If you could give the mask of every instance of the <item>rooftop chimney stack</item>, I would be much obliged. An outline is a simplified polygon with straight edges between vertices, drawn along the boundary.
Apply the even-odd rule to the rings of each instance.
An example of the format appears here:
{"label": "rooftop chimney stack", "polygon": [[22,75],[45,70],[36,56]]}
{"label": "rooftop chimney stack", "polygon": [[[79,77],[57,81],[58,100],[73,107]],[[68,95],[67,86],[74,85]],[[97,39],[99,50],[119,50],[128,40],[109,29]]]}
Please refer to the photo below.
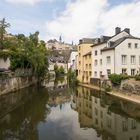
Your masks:
{"label": "rooftop chimney stack", "polygon": [[115,35],[119,34],[121,32],[121,28],[120,27],[116,27],[115,30]]}
{"label": "rooftop chimney stack", "polygon": [[128,33],[129,35],[130,33],[130,29],[129,28],[125,28],[124,31]]}

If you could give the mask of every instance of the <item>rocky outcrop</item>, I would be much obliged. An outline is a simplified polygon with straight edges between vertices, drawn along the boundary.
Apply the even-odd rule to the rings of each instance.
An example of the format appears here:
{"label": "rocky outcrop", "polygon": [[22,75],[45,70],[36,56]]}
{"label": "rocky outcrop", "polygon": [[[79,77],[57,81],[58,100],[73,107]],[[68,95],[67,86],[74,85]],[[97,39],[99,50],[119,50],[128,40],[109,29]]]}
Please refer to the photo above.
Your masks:
{"label": "rocky outcrop", "polygon": [[111,91],[112,89],[112,84],[110,80],[101,80],[101,88],[105,89],[107,91]]}
{"label": "rocky outcrop", "polygon": [[140,81],[136,81],[135,79],[128,79],[121,82],[120,90],[131,93],[135,94],[140,95]]}

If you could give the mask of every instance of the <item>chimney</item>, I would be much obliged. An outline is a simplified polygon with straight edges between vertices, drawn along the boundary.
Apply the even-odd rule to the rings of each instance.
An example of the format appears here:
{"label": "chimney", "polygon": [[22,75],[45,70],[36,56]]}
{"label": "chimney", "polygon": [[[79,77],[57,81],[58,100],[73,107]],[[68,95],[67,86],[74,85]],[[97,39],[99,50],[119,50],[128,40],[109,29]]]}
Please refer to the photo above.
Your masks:
{"label": "chimney", "polygon": [[83,42],[83,40],[81,38],[79,41],[79,44],[82,44]]}
{"label": "chimney", "polygon": [[119,34],[121,32],[121,28],[120,27],[116,27],[115,30],[115,35]]}
{"label": "chimney", "polygon": [[130,29],[129,28],[125,28],[124,31],[128,33],[129,35],[130,33]]}

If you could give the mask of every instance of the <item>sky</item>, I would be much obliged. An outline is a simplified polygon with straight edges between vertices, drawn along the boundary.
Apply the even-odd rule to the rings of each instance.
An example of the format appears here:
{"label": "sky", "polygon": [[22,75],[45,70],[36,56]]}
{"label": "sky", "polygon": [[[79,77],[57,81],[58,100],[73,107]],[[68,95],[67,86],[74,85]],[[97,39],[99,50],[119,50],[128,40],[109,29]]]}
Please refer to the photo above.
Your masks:
{"label": "sky", "polygon": [[6,31],[13,34],[18,34],[22,33],[28,35],[37,31],[41,32],[39,38],[46,41],[50,39],[55,39],[53,38],[59,39],[59,36],[62,36],[63,41],[69,43],[73,41],[76,43],[82,38],[91,37],[89,38],[99,37],[102,35],[114,35],[115,31],[115,27],[121,27],[122,31],[125,28],[131,28],[131,34],[135,36],[140,36],[140,0],[0,0],[0,19],[5,18],[7,22],[11,24],[10,28]]}

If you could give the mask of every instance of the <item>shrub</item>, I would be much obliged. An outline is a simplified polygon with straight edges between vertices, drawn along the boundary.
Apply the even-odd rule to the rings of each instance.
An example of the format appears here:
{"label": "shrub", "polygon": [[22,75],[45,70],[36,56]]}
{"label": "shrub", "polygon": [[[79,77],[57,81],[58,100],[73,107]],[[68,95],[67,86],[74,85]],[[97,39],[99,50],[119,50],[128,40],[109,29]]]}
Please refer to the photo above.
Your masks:
{"label": "shrub", "polygon": [[140,75],[136,75],[135,78],[135,80],[140,81]]}
{"label": "shrub", "polygon": [[60,68],[55,64],[54,67],[54,69],[56,76],[64,75],[65,73],[65,71],[62,65]]}
{"label": "shrub", "polygon": [[128,79],[130,77],[126,74],[111,74],[110,76],[109,74],[109,79],[110,79],[113,85],[120,85],[122,80]]}

